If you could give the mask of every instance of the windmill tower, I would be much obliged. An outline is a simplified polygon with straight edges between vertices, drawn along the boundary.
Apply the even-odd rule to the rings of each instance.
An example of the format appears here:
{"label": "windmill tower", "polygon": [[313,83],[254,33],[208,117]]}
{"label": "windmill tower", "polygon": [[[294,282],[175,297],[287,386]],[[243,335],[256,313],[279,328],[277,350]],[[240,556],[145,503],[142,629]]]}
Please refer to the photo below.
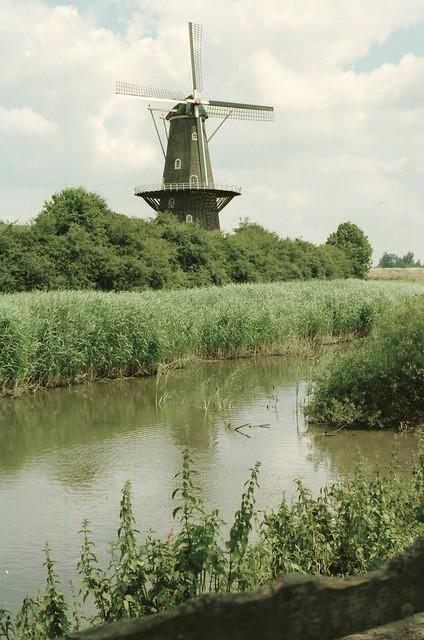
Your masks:
{"label": "windmill tower", "polygon": [[[194,222],[207,229],[219,229],[219,212],[236,196],[240,195],[241,189],[233,185],[224,185],[215,183],[212,171],[209,153],[209,141],[228,119],[273,121],[273,107],[202,99],[199,94],[202,89],[201,53],[202,26],[189,22],[189,28],[192,80],[192,92],[188,97],[179,91],[153,89],[121,81],[116,82],[116,93],[140,97],[156,103],[176,103],[172,108],[148,107],[151,115],[165,160],[162,182],[160,185],[146,185],[135,188],[135,195],[141,197],[156,211],[172,211],[180,221]],[[166,149],[161,137],[155,115],[158,110],[168,114],[162,117],[167,144]],[[205,122],[207,118],[221,118],[221,121],[208,138],[206,132]]]}

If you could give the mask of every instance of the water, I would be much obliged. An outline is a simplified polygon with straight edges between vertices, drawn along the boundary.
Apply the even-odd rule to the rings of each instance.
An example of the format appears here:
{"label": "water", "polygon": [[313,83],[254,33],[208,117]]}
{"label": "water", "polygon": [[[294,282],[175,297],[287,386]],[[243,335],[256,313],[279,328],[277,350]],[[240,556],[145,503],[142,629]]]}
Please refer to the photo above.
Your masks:
{"label": "water", "polygon": [[348,473],[360,456],[372,467],[378,462],[390,462],[394,444],[407,469],[417,445],[417,439],[413,434],[355,431],[328,436],[323,428],[307,428],[301,412],[311,362],[280,358],[269,358],[198,365],[164,375],[158,381],[153,378],[125,380],[40,392],[36,396],[0,402],[0,606],[16,609],[26,594],[32,594],[44,581],[42,548],[48,540],[63,583],[74,576],[81,540],[78,532],[83,519],[88,518],[100,555],[104,559],[118,524],[120,492],[127,478],[133,482],[134,506],[138,529],[144,534],[150,528],[165,536],[173,527],[171,493],[175,486],[175,474],[180,470],[183,448],[190,447],[199,474],[197,479],[208,507],[219,507],[225,520],[229,523],[238,506],[244,482],[256,460],[262,462],[257,504],[260,509],[276,507],[282,494],[294,495],[294,478],[301,478],[316,493],[322,485]]}

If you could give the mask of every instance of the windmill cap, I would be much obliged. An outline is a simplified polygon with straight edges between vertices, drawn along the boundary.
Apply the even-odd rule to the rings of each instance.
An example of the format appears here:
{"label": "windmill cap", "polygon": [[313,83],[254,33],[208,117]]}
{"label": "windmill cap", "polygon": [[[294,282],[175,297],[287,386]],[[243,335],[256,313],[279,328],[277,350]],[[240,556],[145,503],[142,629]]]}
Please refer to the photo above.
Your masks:
{"label": "windmill cap", "polygon": [[[194,117],[194,103],[178,103],[173,107],[172,111],[169,112],[166,117],[167,120],[171,120],[173,117],[184,116],[190,117]],[[200,117],[204,120],[208,118],[208,115],[203,105],[201,103],[197,105],[199,109],[199,113]],[[191,95],[186,98],[192,100],[193,96]]]}

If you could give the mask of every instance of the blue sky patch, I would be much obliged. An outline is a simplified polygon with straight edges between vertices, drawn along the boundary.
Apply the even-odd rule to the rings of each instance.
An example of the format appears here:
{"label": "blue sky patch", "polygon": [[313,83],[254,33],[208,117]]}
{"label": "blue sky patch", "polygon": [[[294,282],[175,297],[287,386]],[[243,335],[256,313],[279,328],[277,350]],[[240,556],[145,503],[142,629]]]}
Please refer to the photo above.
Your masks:
{"label": "blue sky patch", "polygon": [[421,22],[408,28],[394,32],[384,43],[372,45],[367,55],[351,64],[348,68],[361,73],[368,73],[385,64],[397,64],[406,54],[411,53],[418,57],[424,57],[424,22]]}

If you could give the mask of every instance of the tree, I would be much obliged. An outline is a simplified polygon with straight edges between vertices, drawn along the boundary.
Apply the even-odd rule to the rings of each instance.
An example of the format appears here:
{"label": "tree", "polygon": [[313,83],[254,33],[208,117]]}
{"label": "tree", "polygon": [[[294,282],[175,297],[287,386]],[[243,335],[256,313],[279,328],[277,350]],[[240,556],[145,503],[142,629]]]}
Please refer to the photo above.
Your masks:
{"label": "tree", "polygon": [[0,223],[0,291],[14,291],[64,289],[136,290],[221,285],[231,282],[266,282],[298,279],[364,276],[358,265],[363,257],[360,252],[365,237],[359,229],[350,223],[340,226],[337,232],[330,237],[326,245],[319,247],[300,239],[281,238],[257,224],[243,221],[233,233],[210,232],[196,225],[179,222],[173,214],[159,213],[154,220],[131,218],[111,211],[103,198],[80,187],[63,190],[51,197],[33,223],[26,225]]}
{"label": "tree", "polygon": [[37,217],[36,222],[39,227],[50,228],[57,235],[62,235],[66,233],[73,224],[83,228],[89,233],[98,235],[103,233],[104,224],[105,218],[109,210],[104,199],[95,193],[87,192],[83,187],[63,189],[60,193],[52,195],[51,200],[44,203],[43,210]]}
{"label": "tree", "polygon": [[378,264],[378,267],[383,268],[392,268],[397,266],[397,261],[398,263],[399,258],[396,254],[390,253],[385,252],[381,258]]}
{"label": "tree", "polygon": [[381,258],[378,264],[379,268],[393,268],[416,267],[422,266],[419,260],[414,261],[414,254],[411,252],[406,253],[403,257],[398,256],[393,253],[389,253],[385,252]]}
{"label": "tree", "polygon": [[372,248],[367,237],[361,229],[356,225],[350,222],[346,222],[339,225],[336,231],[328,237],[326,244],[335,246],[344,250],[352,262],[353,275],[358,278],[365,278],[371,266],[371,262]]}

